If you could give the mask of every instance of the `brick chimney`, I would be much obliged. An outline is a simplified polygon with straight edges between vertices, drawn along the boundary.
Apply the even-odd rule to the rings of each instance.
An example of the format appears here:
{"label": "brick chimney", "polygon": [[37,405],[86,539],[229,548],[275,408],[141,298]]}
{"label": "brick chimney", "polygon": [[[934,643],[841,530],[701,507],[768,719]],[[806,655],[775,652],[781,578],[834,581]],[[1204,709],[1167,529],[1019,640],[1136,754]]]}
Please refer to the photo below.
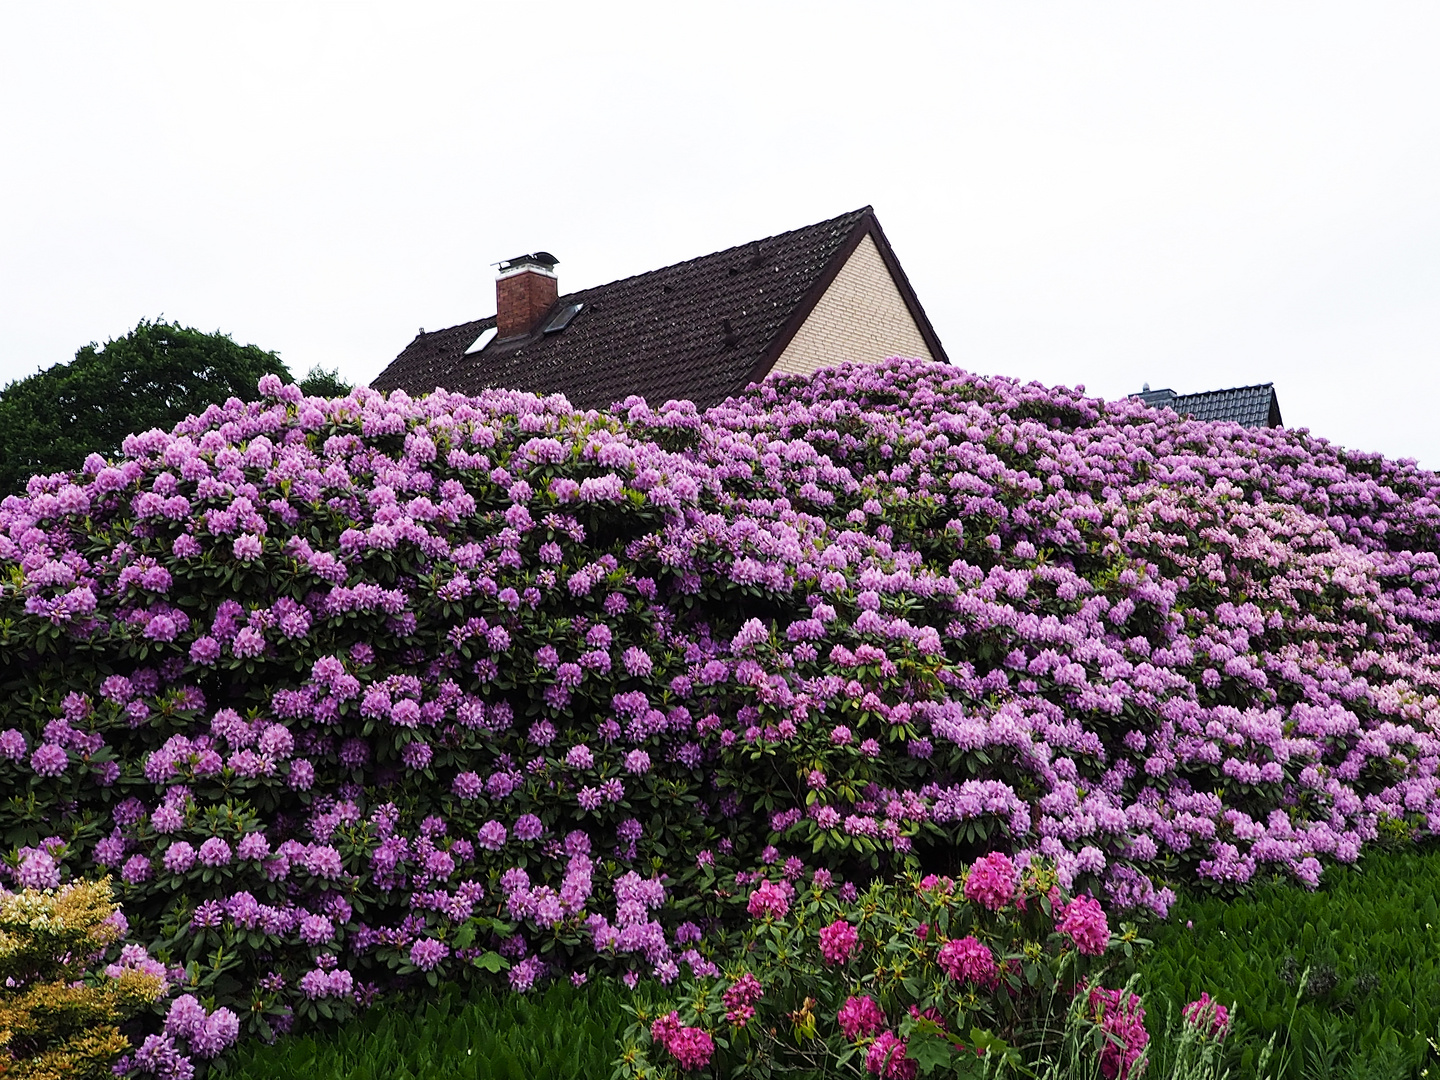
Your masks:
{"label": "brick chimney", "polygon": [[529,334],[552,307],[558,296],[558,283],[554,268],[559,261],[545,251],[502,261],[496,283],[497,305],[497,340]]}

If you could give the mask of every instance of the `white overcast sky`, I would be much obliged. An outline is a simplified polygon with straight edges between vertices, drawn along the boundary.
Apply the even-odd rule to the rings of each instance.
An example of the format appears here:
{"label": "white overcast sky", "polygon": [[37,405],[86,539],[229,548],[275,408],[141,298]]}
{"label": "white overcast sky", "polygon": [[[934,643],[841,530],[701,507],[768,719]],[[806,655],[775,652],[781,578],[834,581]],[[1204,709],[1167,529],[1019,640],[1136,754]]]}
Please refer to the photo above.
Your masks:
{"label": "white overcast sky", "polygon": [[560,256],[561,291],[596,285],[872,204],[953,362],[971,370],[1074,385],[1113,399],[1148,384],[1188,392],[1273,380],[1286,420],[1348,446],[1440,463],[1440,3],[967,3],[511,3],[459,4],[6,4],[0,7],[0,383],[71,358],[77,346],[121,335],[143,317],[165,317],[278,351],[298,376],[317,363],[369,381],[416,333],[494,313],[493,261],[542,248]]}

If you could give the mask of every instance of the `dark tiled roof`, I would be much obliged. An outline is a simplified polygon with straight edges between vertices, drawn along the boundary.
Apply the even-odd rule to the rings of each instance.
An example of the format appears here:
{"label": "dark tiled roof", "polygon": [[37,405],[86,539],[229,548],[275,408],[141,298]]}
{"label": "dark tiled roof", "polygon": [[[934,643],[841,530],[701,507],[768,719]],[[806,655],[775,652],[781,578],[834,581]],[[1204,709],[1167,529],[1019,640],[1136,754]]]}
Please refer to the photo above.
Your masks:
{"label": "dark tiled roof", "polygon": [[[423,393],[438,387],[470,394],[494,386],[542,393],[561,392],[578,408],[603,408],[636,393],[657,406],[671,399],[690,399],[703,408],[719,402],[765,374],[866,231],[874,236],[928,341],[934,336],[868,207],[820,223],[601,286],[560,296],[553,311],[576,302],[585,306],[561,332],[546,335],[539,329],[523,338],[492,342],[476,355],[464,355],[493,318],[418,336],[372,384],[375,389]],[[936,339],[931,350],[943,357]]]}
{"label": "dark tiled roof", "polygon": [[466,352],[485,330],[495,327],[497,318],[492,316],[429,333],[422,330],[407,348],[371,384],[374,389],[385,391],[403,388],[409,391],[427,390],[446,385],[446,380],[457,359],[463,358]]}
{"label": "dark tiled roof", "polygon": [[1283,424],[1277,397],[1272,383],[1182,395],[1168,389],[1147,391],[1134,395],[1152,406],[1172,408],[1178,413],[1203,421],[1231,421],[1246,427],[1277,427]]}

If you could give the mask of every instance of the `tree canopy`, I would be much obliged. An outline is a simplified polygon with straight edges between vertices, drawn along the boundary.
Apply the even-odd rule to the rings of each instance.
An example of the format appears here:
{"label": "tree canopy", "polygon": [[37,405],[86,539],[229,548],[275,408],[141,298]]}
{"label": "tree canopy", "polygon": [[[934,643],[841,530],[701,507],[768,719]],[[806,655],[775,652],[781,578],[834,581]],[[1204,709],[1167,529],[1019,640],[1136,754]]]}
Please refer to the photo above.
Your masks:
{"label": "tree canopy", "polygon": [[[89,453],[114,454],[126,435],[155,428],[167,430],[186,417],[231,397],[252,397],[258,378],[272,373],[291,383],[294,378],[278,355],[254,345],[238,345],[227,333],[207,333],[173,323],[142,320],[132,332],[99,346],[92,342],[78,350],[74,360],[9,384],[0,394],[0,494],[21,491],[32,475],[77,469]],[[321,376],[338,383],[338,373],[321,372],[317,367],[306,380]]]}
{"label": "tree canopy", "polygon": [[306,396],[324,397],[328,398],[343,397],[350,393],[354,387],[342,378],[338,369],[326,369],[317,364],[313,366],[304,378],[300,380],[299,387]]}

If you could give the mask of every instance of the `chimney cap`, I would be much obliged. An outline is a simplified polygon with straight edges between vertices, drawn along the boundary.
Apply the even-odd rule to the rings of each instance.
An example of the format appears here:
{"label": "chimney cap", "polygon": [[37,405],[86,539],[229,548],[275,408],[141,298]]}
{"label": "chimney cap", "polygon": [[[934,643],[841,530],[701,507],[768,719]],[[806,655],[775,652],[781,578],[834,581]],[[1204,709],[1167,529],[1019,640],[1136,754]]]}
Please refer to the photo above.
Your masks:
{"label": "chimney cap", "polygon": [[547,271],[552,271],[559,261],[556,257],[546,251],[541,251],[504,260],[496,264],[503,273],[529,266],[535,266]]}

